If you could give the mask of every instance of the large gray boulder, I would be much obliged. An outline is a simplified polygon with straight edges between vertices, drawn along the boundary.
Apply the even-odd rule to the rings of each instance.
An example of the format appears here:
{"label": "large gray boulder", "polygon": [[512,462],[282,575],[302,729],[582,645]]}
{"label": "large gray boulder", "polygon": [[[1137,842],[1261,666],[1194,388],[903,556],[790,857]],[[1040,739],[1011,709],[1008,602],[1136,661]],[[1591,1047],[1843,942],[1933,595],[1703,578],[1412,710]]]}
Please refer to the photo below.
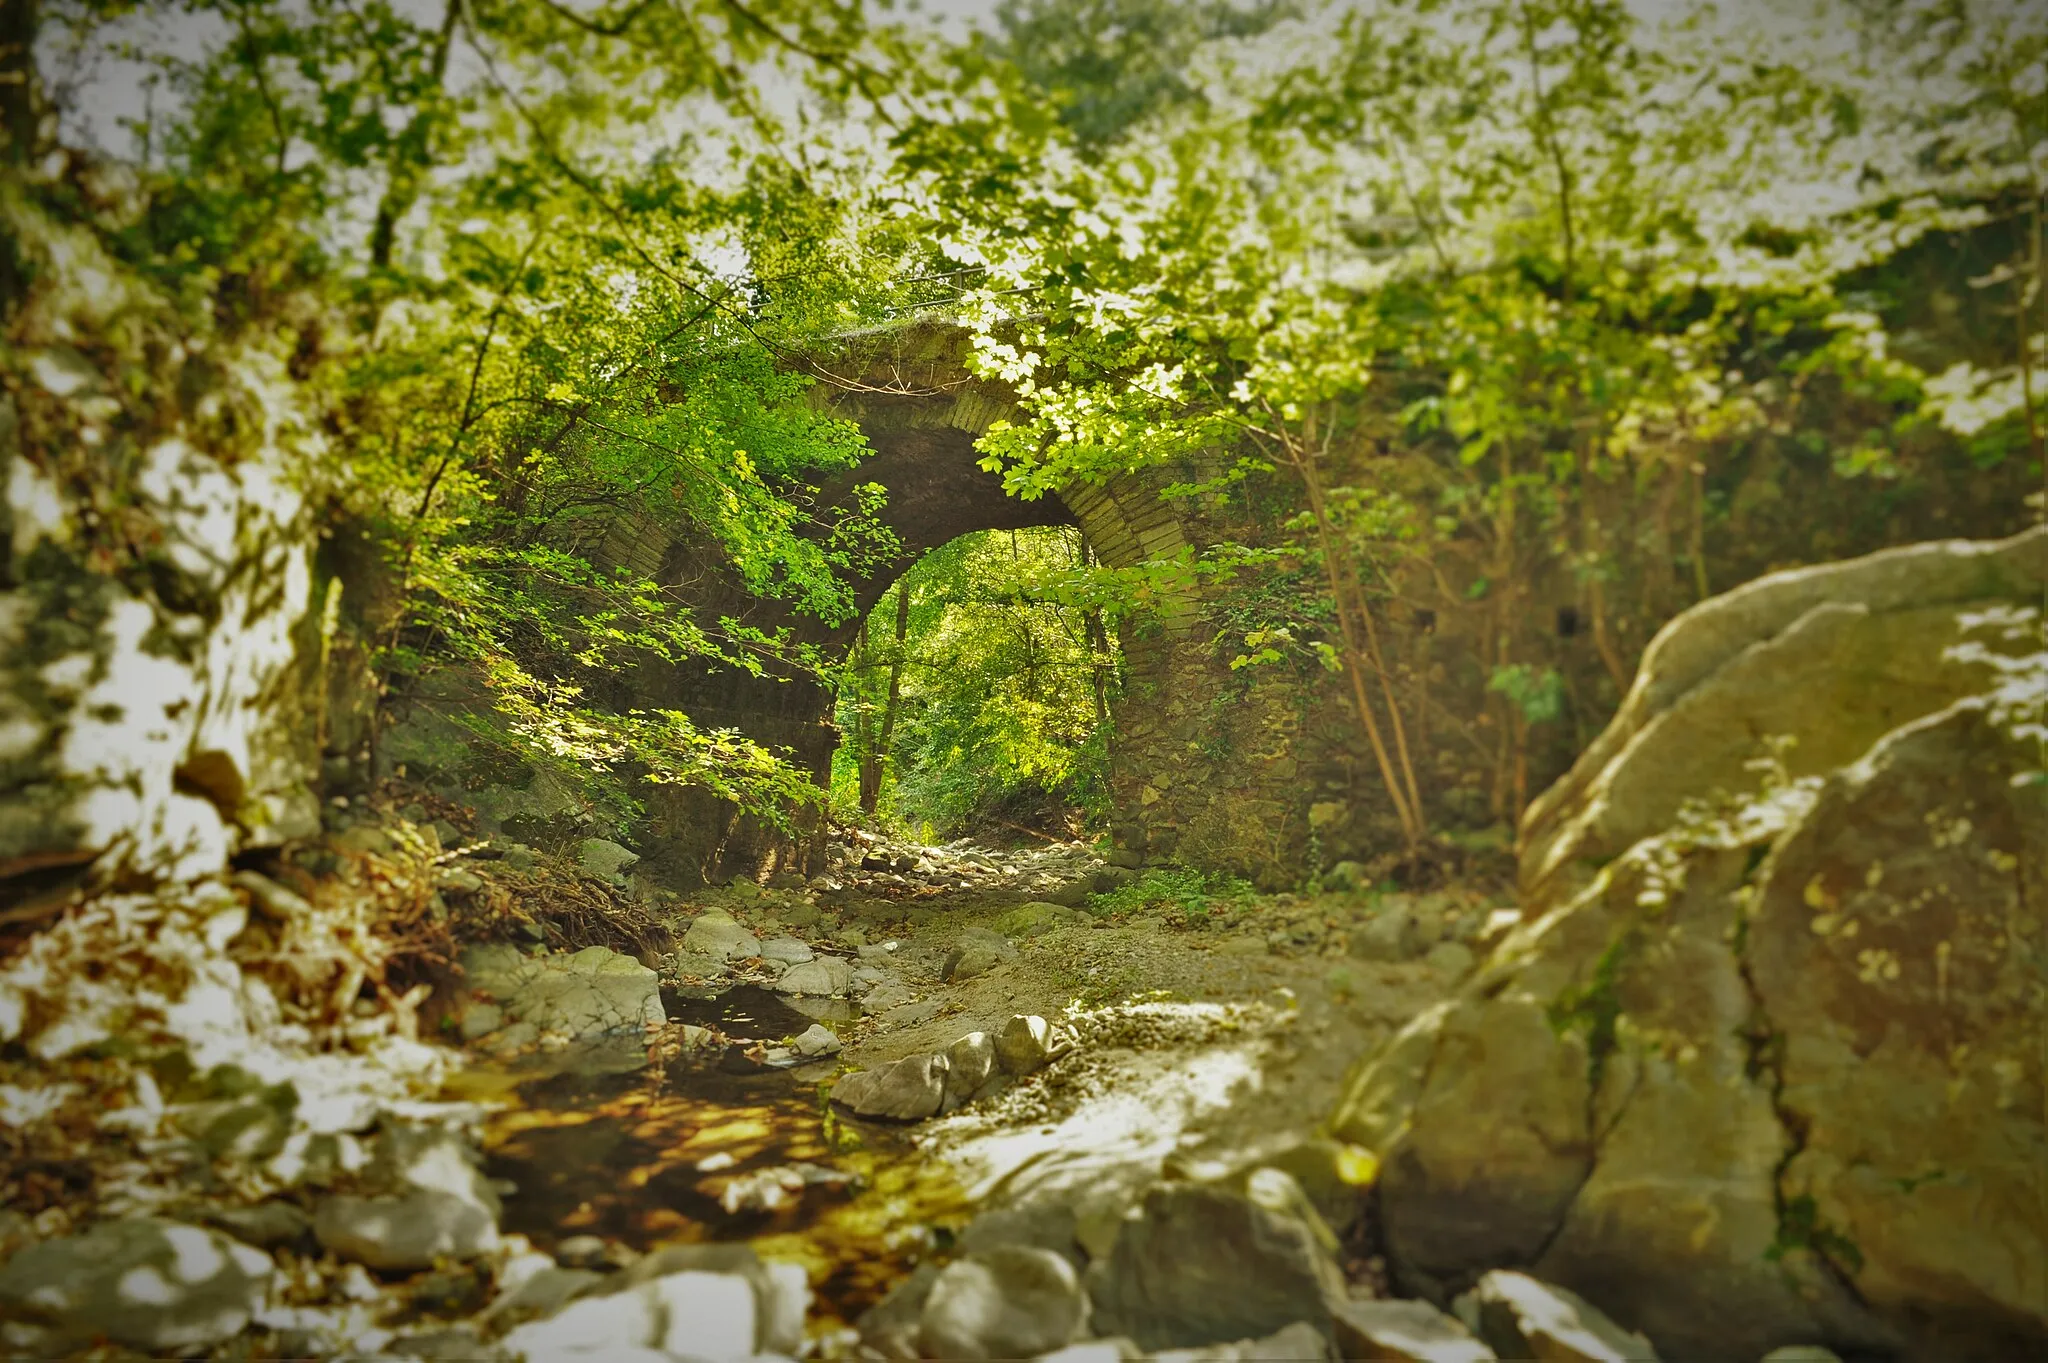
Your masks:
{"label": "large gray boulder", "polygon": [[864,1117],[880,1117],[909,1122],[935,1116],[943,1102],[949,1063],[945,1054],[911,1056],[873,1069],[847,1074],[836,1082],[829,1099]]}
{"label": "large gray boulder", "polygon": [[1298,1322],[1307,1322],[1326,1338],[1331,1332],[1331,1306],[1345,1295],[1342,1275],[1312,1224],[1256,1202],[1241,1192],[1217,1185],[1170,1183],[1153,1187],[1121,1225],[1108,1258],[1091,1263],[1086,1280],[1094,1306],[1093,1329],[1104,1335],[1126,1335],[1147,1351],[1221,1343],[1267,1335]]}
{"label": "large gray boulder", "polygon": [[[319,538],[317,470],[327,465],[315,414],[273,366],[239,342],[211,340],[205,375],[173,358],[192,336],[171,305],[84,236],[50,222],[24,197],[8,222],[12,255],[38,282],[10,320],[10,390],[0,442],[0,672],[0,878],[96,865],[104,881],[186,881],[220,873],[237,850],[318,834],[319,712],[328,697],[319,674],[321,632],[301,625],[315,612],[313,557]],[[350,640],[333,637],[335,742],[351,740],[342,699],[357,677],[340,666]],[[207,410],[265,412],[257,426],[229,436]],[[118,503],[123,531],[110,528],[107,509]]]}
{"label": "large gray boulder", "polygon": [[[1531,815],[1523,867],[1526,917],[1455,998],[1417,1019],[1353,1072],[1333,1133],[1380,1155],[1379,1209],[1393,1273],[1404,1291],[1443,1302],[1490,1269],[1513,1265],[1580,1294],[1671,1357],[1748,1363],[1781,1344],[1822,1343],[1842,1352],[1991,1360],[2048,1351],[2048,1135],[2041,1103],[2048,1006],[2027,953],[2048,936],[2048,795],[2023,712],[2048,691],[2048,665],[1905,661],[1770,625],[1805,619],[1809,593],[1830,582],[1899,627],[1902,647],[1934,647],[2004,618],[2026,648],[2048,539],[2040,532],[1992,546],[1931,546],[1772,581],[1742,611],[1704,605],[1662,634],[1639,691],[1593,756]],[[1729,765],[1668,723],[1702,687],[1714,692],[1720,745],[1756,762],[1775,728],[1830,764],[1810,776],[1779,760],[1717,796],[1699,786]],[[1699,798],[1682,813],[1634,799],[1659,773]],[[1618,839],[1633,839],[1595,870],[1576,861]],[[2025,589],[2017,599],[1986,600],[2002,581]],[[1802,710],[1777,690],[1809,691]]]}
{"label": "large gray boulder", "polygon": [[0,1270],[0,1342],[23,1357],[65,1354],[99,1336],[144,1352],[204,1350],[239,1333],[263,1304],[274,1267],[268,1255],[212,1230],[167,1220],[143,1218],[100,1223],[80,1235],[38,1243],[16,1253]]}
{"label": "large gray boulder", "polygon": [[680,951],[726,961],[739,960],[760,955],[762,947],[758,938],[724,910],[713,909],[705,912],[692,921],[680,944]]}
{"label": "large gray boulder", "polygon": [[641,859],[640,855],[614,841],[593,837],[584,839],[578,845],[578,869],[607,882],[637,865]]}
{"label": "large gray boulder", "polygon": [[1523,902],[1557,903],[1588,881],[1594,867],[1672,825],[1685,803],[1721,791],[1735,796],[1760,790],[1764,776],[1753,741],[1764,735],[1793,735],[1798,744],[1781,756],[1790,777],[1823,776],[1860,758],[1886,733],[1984,689],[1983,672],[1949,658],[1970,616],[1983,610],[2040,600],[2048,569],[2048,529],[2036,528],[2002,541],[1938,541],[1888,550],[1855,559],[1771,574],[1687,610],[1664,627],[1646,649],[1632,686],[1613,720],[1558,783],[1530,804],[1519,831]]}
{"label": "large gray boulder", "polygon": [[595,945],[567,955],[527,956],[507,944],[471,946],[460,955],[466,994],[489,993],[492,1023],[524,1022],[540,1032],[579,1038],[617,1031],[637,1031],[665,1020],[657,974],[631,957]]}
{"label": "large gray boulder", "polygon": [[920,1334],[921,1354],[928,1358],[973,1360],[1025,1358],[1055,1350],[1077,1337],[1086,1315],[1086,1302],[1077,1273],[1068,1259],[1047,1249],[1007,1245],[971,1253],[945,1266],[933,1283],[921,1313]]}
{"label": "large gray boulder", "polygon": [[853,986],[854,968],[842,958],[823,956],[791,966],[773,985],[777,991],[796,995],[829,996],[843,996]]}

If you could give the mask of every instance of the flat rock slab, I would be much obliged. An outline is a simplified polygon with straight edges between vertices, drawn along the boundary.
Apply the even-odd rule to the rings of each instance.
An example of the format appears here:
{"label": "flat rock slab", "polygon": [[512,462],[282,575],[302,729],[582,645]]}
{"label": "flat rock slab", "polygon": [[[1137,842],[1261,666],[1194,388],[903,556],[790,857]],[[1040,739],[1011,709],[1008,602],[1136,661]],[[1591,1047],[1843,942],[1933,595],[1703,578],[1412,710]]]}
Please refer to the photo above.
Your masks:
{"label": "flat rock slab", "polygon": [[917,1025],[937,1017],[944,1010],[944,1004],[938,1000],[927,1000],[919,1002],[906,1003],[889,1009],[881,1015],[880,1021],[889,1026],[896,1027]]}
{"label": "flat rock slab", "polygon": [[1456,1304],[1461,1315],[1477,1322],[1477,1332],[1503,1357],[1542,1359],[1549,1363],[1656,1363],[1657,1353],[1646,1338],[1625,1330],[1577,1294],[1518,1272],[1498,1270],[1484,1274],[1476,1287]]}
{"label": "flat rock slab", "polygon": [[1379,1360],[1385,1363],[1491,1363],[1499,1356],[1460,1322],[1421,1300],[1352,1300],[1337,1304],[1333,1310],[1334,1333],[1340,1357],[1349,1360]]}
{"label": "flat rock slab", "polygon": [[763,946],[755,935],[722,910],[709,910],[694,919],[679,945],[683,952],[729,961],[759,956]]}
{"label": "flat rock slab", "polygon": [[98,1336],[147,1352],[206,1348],[240,1332],[263,1304],[274,1268],[269,1256],[216,1231],[168,1220],[140,1218],[102,1223],[80,1235],[41,1242],[17,1252],[0,1271],[0,1343],[31,1356],[65,1352]]}
{"label": "flat rock slab", "polygon": [[1083,910],[1049,902],[1039,901],[1024,904],[1003,914],[994,923],[994,930],[1010,938],[1029,938],[1066,924],[1091,924],[1094,919]]}
{"label": "flat rock slab", "polygon": [[656,973],[631,957],[595,945],[572,954],[526,957],[509,945],[494,944],[466,949],[460,958],[468,990],[488,992],[503,1021],[524,1022],[540,1032],[564,1033],[573,1038],[613,1031],[636,1030],[665,1021]]}
{"label": "flat rock slab", "polygon": [[869,1013],[879,1012],[918,1001],[921,991],[901,981],[885,979],[876,985],[862,999],[863,1008]]}
{"label": "flat rock slab", "polygon": [[791,966],[773,985],[776,990],[785,993],[816,996],[834,996],[846,993],[853,984],[853,967],[838,957],[820,957],[811,961]]}
{"label": "flat rock slab", "polygon": [[328,1198],[314,1213],[314,1232],[322,1247],[339,1257],[385,1271],[408,1271],[432,1267],[437,1259],[469,1260],[495,1250],[500,1243],[495,1219],[489,1210],[466,1198],[438,1190],[419,1189],[398,1196],[366,1198],[342,1195]]}
{"label": "flat rock slab", "polygon": [[758,953],[763,959],[781,962],[788,965],[797,965],[815,960],[815,953],[811,947],[797,938],[786,936],[776,936],[761,941]]}

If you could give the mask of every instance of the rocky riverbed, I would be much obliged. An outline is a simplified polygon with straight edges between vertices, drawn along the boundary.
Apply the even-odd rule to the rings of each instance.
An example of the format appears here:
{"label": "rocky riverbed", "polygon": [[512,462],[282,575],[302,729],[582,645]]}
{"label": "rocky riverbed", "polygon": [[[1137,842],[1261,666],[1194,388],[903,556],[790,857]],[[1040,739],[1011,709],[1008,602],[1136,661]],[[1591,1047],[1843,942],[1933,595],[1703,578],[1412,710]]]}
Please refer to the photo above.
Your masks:
{"label": "rocky riverbed", "polygon": [[1931,545],[1764,580],[1680,617],[1651,650],[1617,721],[1524,820],[1517,886],[1474,880],[1403,892],[1338,865],[1309,893],[1262,895],[1165,867],[1138,877],[1073,844],[1006,852],[846,839],[817,874],[677,892],[639,876],[633,850],[595,837],[546,853],[463,827],[461,813],[401,787],[329,804],[323,829],[174,886],[81,892],[15,949],[0,977],[0,1339],[15,1355],[552,1359],[894,1358],[1575,1360],[1997,1360],[2037,1356],[2048,1329],[2043,1246],[2042,906],[2048,903],[2048,774],[2039,769],[2048,669],[2032,595],[2048,578],[2048,533],[1993,545]]}
{"label": "rocky riverbed", "polygon": [[[401,793],[330,810],[327,837],[192,902],[134,901],[129,918],[182,924],[243,960],[224,1022],[249,1053],[224,1064],[236,1037],[174,1036],[188,1015],[130,1055],[101,1042],[68,1089],[10,1087],[11,1179],[0,1287],[10,1348],[51,1354],[94,1349],[298,1356],[484,1357],[1001,1356],[1055,1352],[1109,1332],[1119,1357],[1175,1343],[1141,1323],[1178,1310],[1137,1281],[1104,1279],[1109,1232],[1167,1187],[1213,1188],[1225,1215],[1266,1219],[1298,1240],[1274,1269],[1295,1287],[1384,1288],[1360,1213],[1372,1157],[1316,1136],[1360,1035],[1388,1034],[1454,985],[1504,922],[1499,895],[1332,893],[1153,903],[1084,845],[915,847],[850,837],[821,876],[672,894],[636,881],[631,851],[594,839],[553,858],[433,820]],[[249,1034],[273,918],[393,891],[421,893],[420,922],[454,923],[447,959],[404,995],[340,1009],[329,1087],[289,1023],[262,1044]],[[573,894],[590,924],[668,944],[665,951],[551,941],[528,905]],[[1200,1345],[1275,1335],[1283,1352],[1302,1345],[1261,1307],[1218,1315]],[[86,964],[43,942],[46,985]],[[69,1014],[28,1002],[43,1039]],[[1320,1341],[1335,1327],[1312,1310],[1304,1319]],[[1247,1193],[1245,1166],[1270,1169]]]}

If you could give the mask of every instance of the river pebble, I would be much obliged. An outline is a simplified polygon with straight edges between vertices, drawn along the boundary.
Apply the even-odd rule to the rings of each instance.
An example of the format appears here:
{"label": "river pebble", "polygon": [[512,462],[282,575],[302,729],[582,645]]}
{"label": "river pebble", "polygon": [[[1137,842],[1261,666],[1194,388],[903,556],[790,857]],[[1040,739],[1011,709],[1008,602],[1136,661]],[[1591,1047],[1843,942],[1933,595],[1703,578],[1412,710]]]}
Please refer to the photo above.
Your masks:
{"label": "river pebble", "polygon": [[1033,1015],[1015,1015],[1005,1022],[994,1039],[995,1058],[1005,1072],[1019,1076],[1029,1075],[1049,1062],[1052,1052],[1052,1035],[1050,1026],[1044,1018]]}

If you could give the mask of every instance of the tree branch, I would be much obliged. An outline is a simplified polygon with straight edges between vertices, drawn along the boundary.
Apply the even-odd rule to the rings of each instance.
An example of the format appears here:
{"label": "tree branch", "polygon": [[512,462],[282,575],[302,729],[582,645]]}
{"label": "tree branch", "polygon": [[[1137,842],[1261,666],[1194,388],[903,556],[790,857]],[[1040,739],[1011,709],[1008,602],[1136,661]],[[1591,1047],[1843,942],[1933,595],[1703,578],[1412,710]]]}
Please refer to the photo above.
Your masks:
{"label": "tree branch", "polygon": [[541,0],[545,7],[556,15],[588,33],[607,38],[622,37],[644,12],[654,7],[655,0],[642,0],[613,23],[605,24],[584,17],[553,0]]}

